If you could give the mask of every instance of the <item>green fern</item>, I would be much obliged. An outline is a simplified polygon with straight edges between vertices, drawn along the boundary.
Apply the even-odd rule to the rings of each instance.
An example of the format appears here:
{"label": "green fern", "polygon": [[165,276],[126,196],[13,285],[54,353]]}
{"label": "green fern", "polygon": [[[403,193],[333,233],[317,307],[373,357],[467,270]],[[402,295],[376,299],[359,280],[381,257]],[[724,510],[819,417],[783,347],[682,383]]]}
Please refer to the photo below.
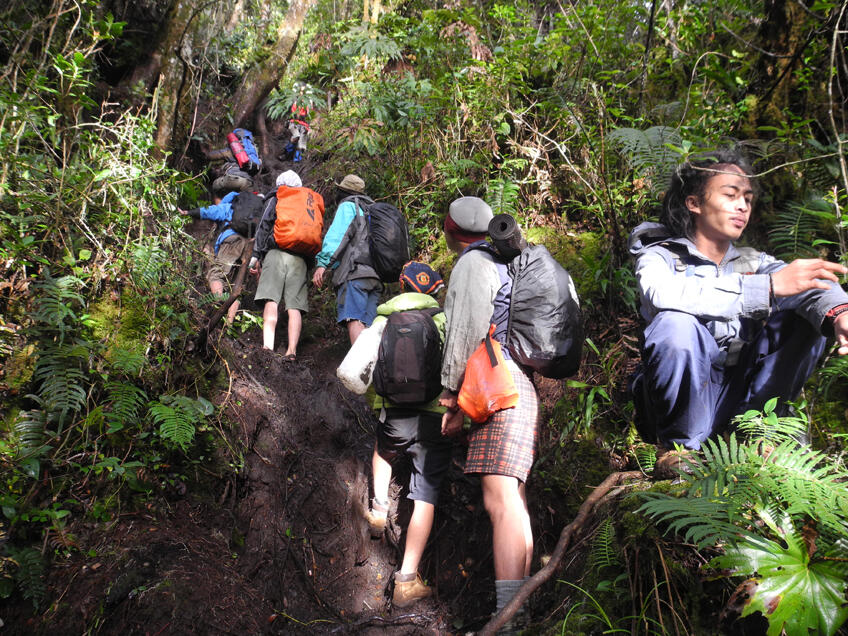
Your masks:
{"label": "green fern", "polygon": [[[13,425],[15,439],[19,450],[19,455],[22,459],[37,458],[45,454],[48,448],[47,442],[49,438],[47,430],[48,426],[48,417],[46,411],[42,409],[34,409],[32,410],[20,411]],[[28,396],[36,401],[41,402],[37,396]]]}
{"label": "green fern", "polygon": [[703,447],[703,460],[695,464],[693,474],[681,476],[688,496],[679,498],[659,493],[644,493],[649,500],[640,508],[642,512],[669,524],[670,530],[684,533],[687,539],[702,546],[709,545],[719,539],[733,543],[750,539],[758,535],[749,529],[751,522],[751,510],[755,507],[763,509],[775,506],[796,518],[807,516],[817,519],[820,524],[836,534],[848,532],[848,489],[845,484],[848,474],[827,464],[823,455],[806,447],[798,447],[797,442],[786,441],[763,454],[761,444],[740,444],[733,433],[728,443],[721,439],[707,441]]}
{"label": "green fern", "polygon": [[38,384],[44,407],[51,416],[56,418],[60,433],[68,415],[79,412],[85,404],[87,397],[85,385],[86,379],[82,364],[88,359],[89,353],[85,346],[78,344],[71,345],[63,344],[44,343],[37,362],[33,378]]}
{"label": "green fern", "polygon": [[768,233],[776,255],[786,261],[801,257],[814,257],[819,255],[817,247],[823,234],[827,237],[827,230],[836,226],[836,217],[832,204],[820,197],[812,197],[802,202],[789,202],[784,210],[780,211],[769,225]]}
{"label": "green fern", "polygon": [[132,249],[132,279],[141,290],[149,290],[159,283],[166,261],[166,253],[159,243],[159,237],[154,237],[146,242],[139,242]]}
{"label": "green fern", "polygon": [[517,204],[520,192],[519,186],[510,180],[504,179],[494,179],[489,181],[488,188],[487,201],[491,207],[494,214],[509,214],[514,216],[517,212]]}
{"label": "green fern", "polygon": [[148,402],[148,395],[140,388],[128,382],[111,380],[106,383],[106,389],[111,408],[106,417],[110,425],[108,432],[113,433],[123,429],[127,424],[131,424],[137,421],[142,407]]}
{"label": "green fern", "polygon": [[778,402],[777,398],[773,398],[764,405],[762,413],[755,410],[751,410],[734,418],[735,430],[739,432],[744,438],[761,441],[771,445],[785,441],[796,440],[807,434],[808,422],[802,407],[798,411],[799,415],[795,417],[778,417],[774,410]]}
{"label": "green fern", "polygon": [[652,177],[651,181],[655,190],[661,189],[667,183],[671,173],[680,160],[680,153],[673,148],[682,145],[682,138],[676,129],[665,126],[654,126],[643,131],[635,128],[618,128],[610,132],[608,139],[612,145],[617,146],[626,157],[631,168],[639,175]]}
{"label": "green fern", "polygon": [[52,330],[60,342],[77,325],[78,319],[73,304],[83,305],[84,301],[82,297],[76,290],[83,285],[83,281],[73,276],[63,276],[59,278],[53,278],[47,270],[44,275],[44,279],[34,284],[36,296],[32,318],[40,330]]}
{"label": "green fern", "polygon": [[615,527],[611,517],[608,517],[603,520],[596,533],[593,539],[589,555],[589,562],[593,570],[597,573],[607,567],[620,567],[620,561],[616,547]]}
{"label": "green fern", "polygon": [[652,472],[654,468],[657,459],[656,446],[652,444],[643,444],[634,448],[633,451],[637,464],[642,472],[648,474]]}
{"label": "green fern", "polygon": [[127,376],[134,376],[141,372],[146,362],[145,357],[139,352],[118,347],[113,349],[109,353],[109,358],[111,366],[114,370]]}
{"label": "green fern", "polygon": [[203,418],[214,413],[214,405],[202,398],[197,400],[181,395],[169,396],[163,394],[158,401],[150,403],[149,411],[153,420],[159,427],[159,432],[163,440],[170,445],[185,450],[193,441],[197,424],[201,422]]}
{"label": "green fern", "polygon": [[18,551],[11,551],[11,557],[17,565],[17,569],[14,575],[15,581],[24,598],[31,601],[37,611],[46,597],[46,588],[43,577],[44,573],[44,564],[40,551],[33,548],[25,548]]}

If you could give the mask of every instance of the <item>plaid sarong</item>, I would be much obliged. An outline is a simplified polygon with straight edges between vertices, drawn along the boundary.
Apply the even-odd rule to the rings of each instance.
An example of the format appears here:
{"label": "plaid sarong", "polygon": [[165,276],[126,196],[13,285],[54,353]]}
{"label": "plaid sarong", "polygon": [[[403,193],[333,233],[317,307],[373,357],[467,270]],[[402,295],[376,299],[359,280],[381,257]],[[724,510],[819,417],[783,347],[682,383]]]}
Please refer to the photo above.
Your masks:
{"label": "plaid sarong", "polygon": [[538,420],[539,410],[537,393],[529,377],[510,359],[506,363],[514,379],[519,395],[518,404],[513,408],[498,411],[485,423],[473,426],[469,436],[469,444],[465,469],[465,473],[497,474],[516,477],[522,482],[526,482],[535,457],[535,450],[538,438]]}

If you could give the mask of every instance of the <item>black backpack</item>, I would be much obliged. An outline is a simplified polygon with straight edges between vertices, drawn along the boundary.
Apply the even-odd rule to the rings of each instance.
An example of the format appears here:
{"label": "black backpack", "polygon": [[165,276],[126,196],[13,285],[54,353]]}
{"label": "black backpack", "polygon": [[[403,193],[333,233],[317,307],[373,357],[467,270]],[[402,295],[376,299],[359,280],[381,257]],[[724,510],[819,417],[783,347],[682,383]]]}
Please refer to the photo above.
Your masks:
{"label": "black backpack", "polygon": [[373,202],[368,197],[355,196],[351,197],[367,216],[368,224],[368,232],[369,254],[372,265],[382,282],[389,283],[398,282],[403,266],[410,261],[408,230],[406,219],[396,206],[383,202]]}
{"label": "black backpack", "polygon": [[572,375],[578,370],[582,353],[583,335],[582,316],[575,288],[570,275],[556,260],[543,245],[529,245],[507,265],[512,282],[512,287],[506,345],[515,361],[546,377],[553,378],[563,378]]}
{"label": "black backpack", "polygon": [[436,398],[441,391],[441,370],[442,348],[441,339],[433,318],[441,309],[435,308],[399,311],[389,315],[379,346],[377,359],[373,373],[373,382],[376,393],[396,404],[403,405],[425,404]]}
{"label": "black backpack", "polygon": [[229,223],[230,227],[239,234],[249,239],[255,235],[256,229],[262,218],[265,201],[261,196],[249,192],[245,192],[237,195],[231,202],[232,212],[232,217]]}

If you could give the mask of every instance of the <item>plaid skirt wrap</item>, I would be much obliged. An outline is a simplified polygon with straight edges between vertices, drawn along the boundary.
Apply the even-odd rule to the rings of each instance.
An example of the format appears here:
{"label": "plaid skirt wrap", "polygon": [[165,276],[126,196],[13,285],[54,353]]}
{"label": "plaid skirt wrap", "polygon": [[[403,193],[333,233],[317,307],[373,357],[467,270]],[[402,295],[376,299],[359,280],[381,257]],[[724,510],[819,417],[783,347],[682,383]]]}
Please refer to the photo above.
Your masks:
{"label": "plaid skirt wrap", "polygon": [[498,411],[485,423],[473,426],[469,436],[469,444],[465,469],[465,473],[497,474],[515,477],[525,483],[534,461],[538,435],[539,406],[536,390],[530,378],[513,360],[505,360],[512,375],[519,394],[518,404],[513,408]]}

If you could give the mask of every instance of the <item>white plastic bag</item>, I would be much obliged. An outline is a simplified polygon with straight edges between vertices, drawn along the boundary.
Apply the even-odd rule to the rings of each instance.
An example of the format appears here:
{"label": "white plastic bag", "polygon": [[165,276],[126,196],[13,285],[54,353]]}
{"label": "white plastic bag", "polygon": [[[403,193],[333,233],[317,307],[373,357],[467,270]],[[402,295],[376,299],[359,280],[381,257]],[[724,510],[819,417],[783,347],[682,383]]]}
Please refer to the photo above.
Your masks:
{"label": "white plastic bag", "polygon": [[337,376],[348,390],[359,395],[365,394],[372,380],[373,371],[377,358],[380,341],[387,322],[386,320],[380,320],[362,331],[337,370]]}

